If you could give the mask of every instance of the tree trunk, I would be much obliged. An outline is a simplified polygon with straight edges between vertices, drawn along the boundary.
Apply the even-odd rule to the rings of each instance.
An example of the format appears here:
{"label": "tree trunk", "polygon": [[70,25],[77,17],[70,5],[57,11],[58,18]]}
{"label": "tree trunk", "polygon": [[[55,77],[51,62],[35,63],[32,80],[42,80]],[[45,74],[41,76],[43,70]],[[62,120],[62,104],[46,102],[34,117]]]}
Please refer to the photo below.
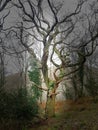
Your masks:
{"label": "tree trunk", "polygon": [[55,96],[50,97],[50,95],[47,99],[45,111],[45,114],[46,118],[55,116]]}
{"label": "tree trunk", "polygon": [[50,94],[48,91],[47,96],[47,100],[45,110],[45,114],[46,118],[55,116],[55,99],[56,95],[55,94],[51,95]]}

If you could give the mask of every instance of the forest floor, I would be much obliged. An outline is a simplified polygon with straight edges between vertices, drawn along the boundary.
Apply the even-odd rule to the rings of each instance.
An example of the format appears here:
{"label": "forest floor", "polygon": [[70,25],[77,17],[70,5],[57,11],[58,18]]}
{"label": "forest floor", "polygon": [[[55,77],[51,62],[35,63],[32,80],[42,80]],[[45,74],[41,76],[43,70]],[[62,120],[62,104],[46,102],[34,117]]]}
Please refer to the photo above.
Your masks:
{"label": "forest floor", "polygon": [[[79,101],[74,102],[70,100],[63,101],[61,102],[57,102],[56,105],[56,113],[55,117],[50,118],[46,120],[46,119],[42,118],[44,119],[34,119],[36,120],[35,123],[30,126],[29,127],[27,130],[98,130],[98,101],[95,102],[91,99],[93,98],[82,98],[78,100]],[[45,109],[44,108],[44,102],[41,106],[41,110]]]}

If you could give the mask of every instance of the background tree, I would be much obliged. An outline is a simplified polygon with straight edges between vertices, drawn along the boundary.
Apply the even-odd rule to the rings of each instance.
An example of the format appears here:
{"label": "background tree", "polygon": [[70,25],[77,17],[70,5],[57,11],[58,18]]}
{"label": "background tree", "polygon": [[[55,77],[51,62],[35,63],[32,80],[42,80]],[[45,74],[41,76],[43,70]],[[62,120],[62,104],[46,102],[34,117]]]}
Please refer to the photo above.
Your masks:
{"label": "background tree", "polygon": [[[11,0],[0,0],[0,129],[10,129],[10,127],[14,129],[23,129],[20,127],[23,127],[28,122],[32,120],[38,113],[38,105],[36,99],[31,96],[27,90],[26,86],[24,86],[24,82],[22,80],[22,84],[20,83],[19,86],[17,85],[16,84],[17,88],[14,88],[14,92],[13,89],[14,85],[10,86],[6,86],[8,88],[5,88],[5,84],[8,81],[6,80],[8,77],[8,80],[10,76],[14,77],[14,74],[18,72],[19,74],[20,72],[20,78],[22,79],[22,73],[24,77],[25,72],[26,64],[27,57],[25,57],[25,53],[26,51],[20,43],[19,45],[19,40],[15,40],[15,38],[12,33],[13,32],[14,32],[13,30],[9,31],[11,28],[9,27],[10,23],[9,24],[9,19],[11,16],[13,6],[10,4]],[[6,72],[10,70],[10,67],[12,71],[9,72],[11,73]],[[16,81],[17,84],[18,81]],[[9,90],[10,89],[10,91],[6,91]],[[14,63],[14,68],[13,66]],[[16,79],[17,80],[17,76]],[[12,78],[11,80],[13,80]],[[9,80],[8,82],[10,82]],[[11,87],[11,89],[9,88]]]}
{"label": "background tree", "polygon": [[3,48],[4,36],[3,28],[5,20],[8,16],[9,15],[9,11],[6,11],[8,12],[3,14],[4,9],[5,9],[11,0],[3,0],[5,1],[1,0],[0,3],[0,92],[3,87],[5,82],[5,53]]}

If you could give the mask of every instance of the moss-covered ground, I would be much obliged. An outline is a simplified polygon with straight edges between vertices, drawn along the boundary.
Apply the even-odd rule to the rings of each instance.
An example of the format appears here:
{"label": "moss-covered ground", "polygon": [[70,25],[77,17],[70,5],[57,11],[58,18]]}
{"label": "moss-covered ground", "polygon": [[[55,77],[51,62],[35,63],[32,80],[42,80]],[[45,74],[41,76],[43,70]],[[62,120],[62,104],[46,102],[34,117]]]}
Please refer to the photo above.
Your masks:
{"label": "moss-covered ground", "polygon": [[[98,130],[98,101],[93,101],[93,99],[91,98],[85,98],[87,97],[79,99],[75,102],[70,100],[59,102],[56,103],[56,113],[55,117],[50,118],[48,119],[44,119],[36,121],[36,123],[31,125],[28,129],[29,130]],[[41,106],[44,107],[44,106],[45,105]]]}

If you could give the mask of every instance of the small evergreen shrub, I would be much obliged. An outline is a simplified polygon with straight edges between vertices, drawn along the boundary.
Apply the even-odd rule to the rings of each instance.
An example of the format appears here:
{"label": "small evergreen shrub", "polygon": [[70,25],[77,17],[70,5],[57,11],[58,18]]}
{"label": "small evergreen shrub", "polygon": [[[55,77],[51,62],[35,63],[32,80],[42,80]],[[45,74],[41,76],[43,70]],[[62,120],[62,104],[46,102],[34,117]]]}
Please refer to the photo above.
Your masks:
{"label": "small evergreen shrub", "polygon": [[0,93],[0,119],[12,119],[20,121],[29,121],[33,119],[33,117],[35,117],[38,113],[38,108],[37,101],[35,97],[32,97],[28,94],[26,89],[22,88],[18,90],[18,92],[10,94],[9,94],[5,92]]}

